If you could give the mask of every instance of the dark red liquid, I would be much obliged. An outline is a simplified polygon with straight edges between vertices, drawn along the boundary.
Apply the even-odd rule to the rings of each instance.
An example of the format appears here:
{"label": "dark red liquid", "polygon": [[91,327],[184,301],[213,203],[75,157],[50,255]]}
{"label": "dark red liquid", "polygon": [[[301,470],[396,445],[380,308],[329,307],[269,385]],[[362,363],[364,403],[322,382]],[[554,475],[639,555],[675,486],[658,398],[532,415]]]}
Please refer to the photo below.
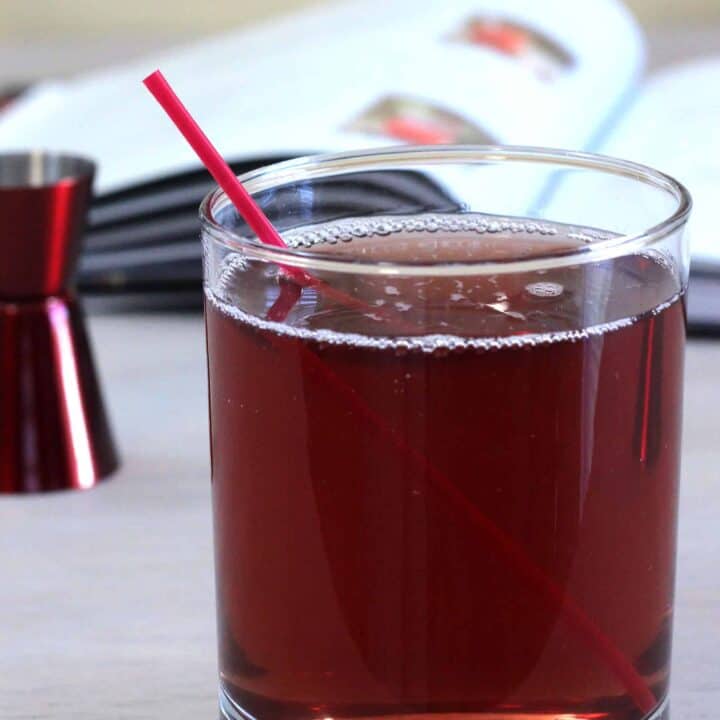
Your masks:
{"label": "dark red liquid", "polygon": [[[584,718],[635,720],[649,715],[667,693],[673,588],[684,320],[683,300],[673,297],[671,272],[650,258],[637,256],[601,265],[467,283],[442,279],[417,284],[372,280],[346,285],[367,299],[410,300],[410,310],[389,305],[402,324],[473,338],[542,334],[538,341],[517,347],[446,349],[439,340],[436,352],[314,342],[254,327],[207,303],[220,664],[224,692],[243,712],[260,719],[466,714],[479,719]],[[324,307],[320,297],[300,325],[366,334],[390,333],[387,317],[377,321]],[[526,289],[537,281],[554,281],[562,292],[559,298],[537,297]],[[597,333],[571,338],[549,334],[586,328],[590,317]],[[604,288],[605,305],[588,313],[588,301]]]}

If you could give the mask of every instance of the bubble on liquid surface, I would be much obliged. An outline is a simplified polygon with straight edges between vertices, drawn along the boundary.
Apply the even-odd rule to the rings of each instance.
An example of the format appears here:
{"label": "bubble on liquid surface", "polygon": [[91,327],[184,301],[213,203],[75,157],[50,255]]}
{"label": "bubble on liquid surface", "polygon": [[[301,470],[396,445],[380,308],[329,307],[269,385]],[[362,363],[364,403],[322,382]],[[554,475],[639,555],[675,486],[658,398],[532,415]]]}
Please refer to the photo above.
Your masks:
{"label": "bubble on liquid surface", "polygon": [[[243,294],[252,292],[255,275],[248,277],[248,271],[258,266],[254,263],[248,264],[238,253],[225,258],[214,281],[206,286],[207,299],[220,311],[244,324],[281,335],[311,341],[324,348],[340,345],[377,350],[391,349],[399,353],[414,351],[438,355],[469,349],[480,351],[531,347],[561,342],[578,341],[632,325],[638,318],[599,314],[591,320],[587,315],[579,315],[573,298],[582,296],[572,279],[552,269],[552,279],[562,279],[563,283],[538,278],[548,271],[535,271],[519,277],[508,274],[464,276],[447,280],[443,286],[443,279],[379,277],[351,293],[367,293],[368,312],[360,314],[364,321],[354,326],[355,332],[344,330],[346,319],[331,309],[322,321],[312,293],[303,291],[302,301],[286,322],[271,321],[244,309]],[[398,233],[398,244],[409,243],[408,253],[416,246],[428,257],[455,233],[463,234],[460,242],[466,242],[468,233],[504,232],[514,239],[519,235],[560,234],[561,240],[575,233],[577,243],[601,238],[598,232],[583,233],[583,228],[564,226],[557,228],[538,222],[513,218],[505,220],[479,215],[438,215],[429,216],[395,217],[346,220],[290,231],[283,236],[291,247],[332,245],[337,242],[357,242],[359,251],[372,250],[372,238]],[[491,238],[470,238],[470,249],[498,246],[505,238],[496,234]],[[583,284],[606,274],[607,267],[584,265]],[[646,309],[657,314],[676,301],[679,295],[667,293],[668,301]],[[398,336],[398,330],[387,319],[403,317],[400,328],[410,328],[410,334]],[[472,326],[462,326],[463,318],[482,318],[471,336]],[[661,259],[648,256],[656,268],[665,267]],[[429,314],[441,307],[445,309],[434,320]],[[434,229],[436,234],[417,237],[415,233],[430,232]],[[420,311],[420,319],[414,319],[415,307]],[[556,300],[553,304],[530,301]],[[275,278],[277,268],[268,271]],[[598,287],[605,287],[603,278]],[[469,312],[476,307],[479,313]]]}
{"label": "bubble on liquid surface", "polygon": [[[252,327],[285,336],[315,342],[321,347],[338,346],[348,346],[365,349],[382,350],[391,349],[402,352],[413,351],[443,356],[452,351],[473,350],[488,351],[515,348],[526,348],[565,342],[575,342],[598,336],[633,325],[637,318],[633,317],[624,318],[580,329],[493,337],[465,337],[449,334],[436,334],[400,337],[374,336],[348,332],[294,326],[280,322],[271,321],[246,313],[234,305],[224,302],[206,288],[205,293],[209,302],[224,314]],[[653,309],[652,314],[658,314],[678,300],[678,295]],[[380,315],[368,314],[367,318],[379,322],[385,320]]]}
{"label": "bubble on liquid surface", "polygon": [[450,235],[459,233],[494,234],[502,232],[550,235],[556,235],[558,230],[550,224],[534,220],[505,219],[473,213],[465,214],[432,214],[406,217],[380,216],[365,219],[357,218],[337,221],[329,227],[311,227],[287,232],[282,235],[290,247],[304,248],[320,244],[336,244],[338,240],[342,242],[349,242],[356,239],[380,236],[385,237],[396,232],[415,233],[427,232],[433,234],[441,231]]}
{"label": "bubble on liquid surface", "polygon": [[534,283],[531,283],[525,286],[525,289],[528,294],[536,298],[549,299],[560,297],[564,293],[564,288],[562,284],[551,282],[538,282]]}

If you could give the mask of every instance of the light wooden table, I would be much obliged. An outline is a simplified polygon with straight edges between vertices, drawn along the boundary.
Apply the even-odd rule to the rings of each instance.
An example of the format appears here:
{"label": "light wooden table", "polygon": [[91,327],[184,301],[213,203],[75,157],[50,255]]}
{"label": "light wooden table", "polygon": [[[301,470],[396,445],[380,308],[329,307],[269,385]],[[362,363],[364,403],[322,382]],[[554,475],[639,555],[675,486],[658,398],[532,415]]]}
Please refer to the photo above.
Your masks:
{"label": "light wooden table", "polygon": [[[94,316],[91,329],[123,462],[114,479],[89,492],[0,498],[0,719],[5,720],[40,718],[94,720],[100,717],[133,720],[214,718],[216,677],[204,347],[201,316]],[[694,341],[688,348],[684,468],[682,496],[672,718],[683,720],[715,719],[720,705],[720,527],[720,449],[720,343]]]}

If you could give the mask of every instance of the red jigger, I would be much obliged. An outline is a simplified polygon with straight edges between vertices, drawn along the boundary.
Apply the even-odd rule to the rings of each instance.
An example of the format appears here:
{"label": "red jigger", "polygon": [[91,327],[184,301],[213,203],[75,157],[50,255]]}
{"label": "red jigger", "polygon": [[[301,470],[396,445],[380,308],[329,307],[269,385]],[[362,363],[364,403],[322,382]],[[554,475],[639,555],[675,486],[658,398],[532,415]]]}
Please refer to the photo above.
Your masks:
{"label": "red jigger", "polygon": [[73,280],[90,198],[95,165],[81,158],[43,153],[0,154],[0,493],[24,493],[93,487],[117,467],[117,457],[93,364],[81,306],[74,291]]}

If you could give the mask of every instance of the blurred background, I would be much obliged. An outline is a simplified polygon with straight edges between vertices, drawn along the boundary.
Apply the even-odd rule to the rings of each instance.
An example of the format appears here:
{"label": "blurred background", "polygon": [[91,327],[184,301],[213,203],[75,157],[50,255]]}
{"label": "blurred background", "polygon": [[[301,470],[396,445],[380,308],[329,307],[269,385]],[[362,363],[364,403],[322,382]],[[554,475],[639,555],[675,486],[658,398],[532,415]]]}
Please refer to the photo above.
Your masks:
{"label": "blurred background", "polygon": [[[189,35],[215,31],[241,23],[266,17],[278,12],[297,9],[314,4],[321,4],[322,0],[216,0],[211,4],[212,12],[202,3],[181,3],[165,0],[149,3],[139,0],[126,0],[121,3],[109,3],[98,0],[26,0],[22,2],[4,0],[0,9],[1,15],[0,37],[24,36],[45,38],[73,34],[87,35],[122,32],[146,32],[168,36]],[[627,4],[645,24],[669,21],[684,22],[694,19],[720,18],[720,2],[716,0],[627,0]]]}
{"label": "blurred background", "polygon": [[[77,274],[113,434],[120,451],[120,470],[104,488],[88,493],[54,493],[30,503],[11,496],[0,502],[0,608],[0,720],[95,720],[101,715],[131,720],[166,717],[187,720],[214,716],[216,679],[209,488],[206,369],[203,338],[197,204],[213,184],[141,86],[140,79],[154,68],[144,55],[179,46],[159,63],[237,173],[286,155],[405,142],[494,142],[588,149],[644,162],[674,175],[688,185],[695,199],[689,314],[691,334],[687,362],[673,713],[680,720],[710,718],[720,703],[717,638],[720,581],[716,560],[720,554],[717,430],[720,421],[720,323],[720,253],[716,211],[720,190],[720,0],[623,0],[642,26],[642,36],[614,0],[368,0],[379,15],[422,16],[463,6],[468,12],[440,30],[432,18],[418,32],[420,52],[391,62],[331,24],[318,41],[307,13],[223,38],[213,36],[308,8],[336,4],[322,0],[120,0],[0,0],[0,151],[57,148],[97,159],[99,169]],[[482,16],[485,9],[521,7],[519,26]],[[343,18],[345,28],[364,35],[368,26]],[[37,366],[50,367],[51,353],[35,353]],[[12,385],[0,382],[0,411]],[[10,239],[20,222],[0,222]],[[0,323],[0,353],[11,346]],[[0,442],[12,436],[0,415]],[[461,73],[451,59],[465,52]],[[323,52],[346,62],[322,62]],[[392,22],[389,30],[401,35],[402,23]]]}
{"label": "blurred background", "polygon": [[[210,183],[193,158],[150,107],[138,79],[160,64],[239,173],[273,160],[313,152],[407,142],[534,144],[596,151],[642,162],[673,174],[691,185],[696,201],[693,267],[700,299],[703,263],[712,284],[702,301],[691,301],[691,327],[720,331],[720,253],[715,250],[715,199],[720,137],[712,138],[720,99],[720,0],[507,0],[392,2],[344,7],[325,0],[218,0],[210,4],[138,0],[110,3],[93,0],[0,0],[0,101],[7,109],[0,118],[0,148],[21,150],[31,146],[74,151],[99,160],[95,203],[86,239],[79,284],[84,291],[198,291],[200,284],[196,207]],[[367,37],[378,30],[412,38],[411,45],[386,40],[382,53],[367,53]],[[543,111],[528,118],[520,95],[540,98]],[[470,79],[465,87],[483,91],[483,104],[461,89],[459,65]],[[244,111],[249,105],[265,119],[260,124]],[[287,106],[295,108],[292,124],[285,121]],[[622,8],[623,3],[638,20],[640,31]],[[454,55],[478,46],[477,55]],[[108,67],[107,73],[82,75]]]}
{"label": "blurred background", "polygon": [[[16,81],[35,78],[42,74],[62,74],[125,58],[140,52],[159,48],[267,18],[279,13],[325,3],[319,0],[214,0],[209,13],[206,4],[165,0],[149,3],[142,0],[126,0],[120,3],[111,3],[100,0],[0,0],[0,79]],[[717,32],[715,28],[707,28],[708,21],[720,21],[720,0],[627,0],[627,4],[645,27],[660,32],[680,27],[689,31],[677,41],[677,47],[664,51],[684,57],[695,44],[694,36]]]}

